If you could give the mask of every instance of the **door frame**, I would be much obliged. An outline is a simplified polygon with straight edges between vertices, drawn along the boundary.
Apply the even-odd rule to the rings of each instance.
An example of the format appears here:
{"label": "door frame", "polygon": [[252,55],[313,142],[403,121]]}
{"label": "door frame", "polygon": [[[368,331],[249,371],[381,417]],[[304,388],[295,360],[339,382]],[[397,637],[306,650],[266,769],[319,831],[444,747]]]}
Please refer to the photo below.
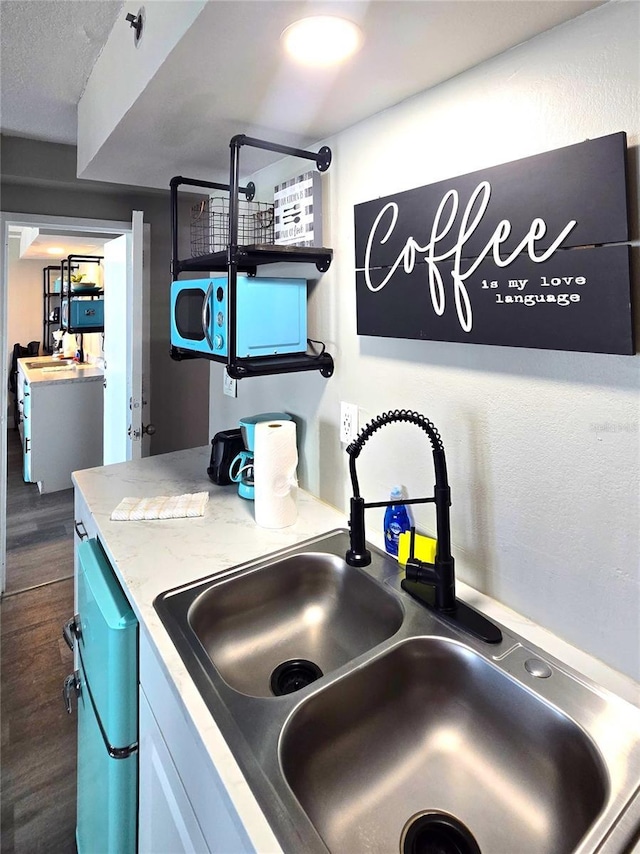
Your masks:
{"label": "door frame", "polygon": [[84,231],[118,235],[132,233],[132,221],[127,222],[35,214],[19,213],[0,211],[0,342],[4,343],[0,346],[0,593],[4,593],[6,586],[6,526],[7,494],[7,429],[8,385],[9,357],[7,337],[8,331],[8,244],[10,227],[54,227],[61,230]]}

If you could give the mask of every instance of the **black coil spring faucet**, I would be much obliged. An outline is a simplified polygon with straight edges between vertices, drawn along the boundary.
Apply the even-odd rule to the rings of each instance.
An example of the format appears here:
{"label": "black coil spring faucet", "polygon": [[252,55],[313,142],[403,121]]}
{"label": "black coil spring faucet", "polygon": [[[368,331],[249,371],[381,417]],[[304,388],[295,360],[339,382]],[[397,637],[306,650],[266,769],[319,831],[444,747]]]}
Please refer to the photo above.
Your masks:
{"label": "black coil spring faucet", "polygon": [[412,529],[410,556],[406,566],[406,576],[401,585],[406,592],[426,606],[434,610],[446,621],[489,643],[499,643],[503,638],[498,628],[477,611],[456,598],[454,560],[451,554],[450,520],[449,511],[451,500],[447,474],[445,452],[439,432],[431,421],[419,413],[406,410],[393,410],[385,413],[372,420],[346,449],[348,456],[353,495],[350,501],[350,547],[344,556],[347,564],[357,567],[367,566],[371,561],[371,555],[366,545],[364,510],[373,507],[386,507],[394,502],[365,502],[360,493],[356,469],[356,461],[368,439],[378,430],[391,423],[412,423],[425,432],[431,444],[435,473],[434,495],[430,497],[404,500],[404,504],[434,503],[436,512],[437,546],[433,565],[414,558],[414,545],[415,529]]}

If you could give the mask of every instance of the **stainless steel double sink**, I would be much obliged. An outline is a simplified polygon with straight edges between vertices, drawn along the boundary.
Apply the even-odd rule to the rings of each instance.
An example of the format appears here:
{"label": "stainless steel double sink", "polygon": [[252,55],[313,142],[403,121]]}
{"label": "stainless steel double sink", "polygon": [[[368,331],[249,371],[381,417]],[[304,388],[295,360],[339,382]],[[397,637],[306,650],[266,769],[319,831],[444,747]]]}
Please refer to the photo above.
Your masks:
{"label": "stainless steel double sink", "polygon": [[153,603],[193,679],[228,742],[285,852],[440,854],[628,854],[640,834],[640,710],[605,691],[504,628],[501,644],[489,645],[458,632],[400,590],[401,570],[396,562],[371,545],[372,564],[364,569],[349,567],[344,560],[349,534],[338,530],[293,549],[162,594]]}

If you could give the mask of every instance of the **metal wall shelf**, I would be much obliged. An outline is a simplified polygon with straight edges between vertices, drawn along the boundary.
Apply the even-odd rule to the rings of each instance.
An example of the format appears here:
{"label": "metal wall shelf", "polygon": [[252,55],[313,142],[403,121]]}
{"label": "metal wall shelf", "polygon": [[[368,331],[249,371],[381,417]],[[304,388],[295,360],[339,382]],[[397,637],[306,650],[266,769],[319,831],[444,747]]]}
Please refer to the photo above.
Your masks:
{"label": "metal wall shelf", "polygon": [[235,379],[240,379],[253,376],[263,376],[287,373],[318,370],[324,377],[328,378],[333,374],[334,366],[332,357],[326,351],[316,355],[312,354],[286,354],[268,357],[236,358],[229,365],[229,360],[225,357],[201,354],[175,347],[171,347],[171,358],[178,361],[202,358],[226,364],[229,375]]}
{"label": "metal wall shelf", "polygon": [[[255,275],[257,268],[262,265],[276,263],[314,263],[320,272],[326,272],[329,268],[333,255],[333,250],[328,248],[287,246],[275,244],[271,245],[259,244],[261,245],[238,246],[235,255],[237,271],[251,275]],[[223,251],[184,260],[175,260],[173,265],[174,279],[182,272],[226,272],[228,268],[228,251]]]}
{"label": "metal wall shelf", "polygon": [[[230,180],[228,185],[177,176],[170,181],[171,201],[172,252],[171,274],[174,281],[184,272],[226,272],[228,277],[229,303],[227,334],[229,342],[229,355],[225,357],[209,354],[198,353],[171,346],[171,357],[178,361],[197,358],[226,363],[228,375],[236,379],[248,377],[317,370],[325,377],[330,377],[334,370],[333,358],[323,350],[319,353],[285,354],[266,357],[239,358],[236,354],[236,297],[238,272],[255,276],[258,266],[276,263],[313,263],[319,272],[327,272],[333,257],[333,249],[321,247],[306,247],[263,243],[247,245],[238,244],[239,199],[242,194],[249,202],[254,199],[255,187],[251,181],[244,188],[239,185],[239,160],[241,147],[246,145],[314,161],[319,171],[326,172],[331,162],[331,150],[325,146],[316,153],[241,135],[231,139]],[[177,190],[181,184],[229,192],[229,241],[225,250],[186,259],[178,259],[178,201]]]}
{"label": "metal wall shelf", "polygon": [[73,334],[104,332],[104,322],[92,324],[88,322],[74,326],[72,315],[72,304],[82,298],[89,298],[82,301],[104,301],[104,291],[99,288],[90,288],[80,286],[76,289],[73,288],[71,280],[71,270],[81,263],[93,263],[100,264],[104,256],[76,255],[70,255],[65,259],[61,260],[61,285],[60,324],[62,329],[68,333]]}

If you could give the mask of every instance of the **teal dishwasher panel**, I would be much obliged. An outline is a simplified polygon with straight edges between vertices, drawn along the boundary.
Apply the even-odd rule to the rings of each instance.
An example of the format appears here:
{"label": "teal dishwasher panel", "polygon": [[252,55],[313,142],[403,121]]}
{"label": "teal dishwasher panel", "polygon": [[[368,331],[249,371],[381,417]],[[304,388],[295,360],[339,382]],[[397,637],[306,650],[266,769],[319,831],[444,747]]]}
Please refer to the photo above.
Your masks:
{"label": "teal dishwasher panel", "polygon": [[138,755],[134,753],[125,758],[117,759],[109,756],[88,692],[84,671],[79,667],[80,689],[78,705],[77,809],[76,840],[78,854],[135,854],[137,845],[137,811]]}
{"label": "teal dishwasher panel", "polygon": [[104,728],[111,744],[115,746],[125,746],[136,740],[138,712],[137,690],[138,624],[134,614],[99,543],[95,540],[87,540],[78,547],[79,574],[78,581],[78,612],[80,619],[80,638],[78,644],[83,666]]}
{"label": "teal dishwasher panel", "polygon": [[78,614],[76,619],[80,693],[78,704],[78,754],[76,842],[79,854],[135,854],[137,841],[138,728],[138,625],[135,616],[99,543],[95,540],[87,540],[78,546]]}

